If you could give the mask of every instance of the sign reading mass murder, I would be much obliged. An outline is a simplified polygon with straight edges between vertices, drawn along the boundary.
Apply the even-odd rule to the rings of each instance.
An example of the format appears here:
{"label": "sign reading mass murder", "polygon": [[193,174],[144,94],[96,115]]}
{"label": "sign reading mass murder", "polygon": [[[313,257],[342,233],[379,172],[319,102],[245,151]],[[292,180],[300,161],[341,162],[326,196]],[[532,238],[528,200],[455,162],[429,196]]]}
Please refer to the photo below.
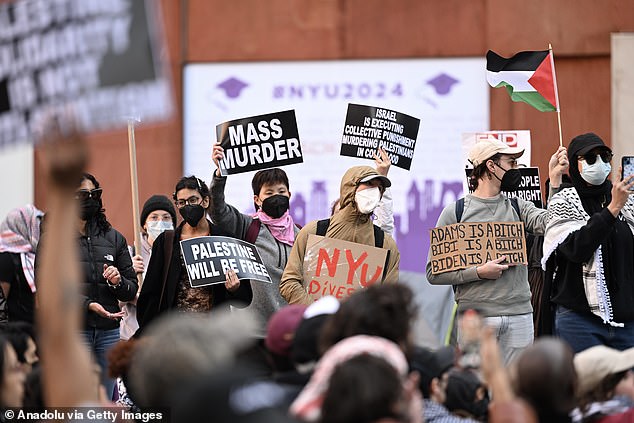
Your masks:
{"label": "sign reading mass murder", "polygon": [[136,117],[145,122],[166,119],[171,113],[171,96],[169,79],[161,63],[161,30],[155,2],[130,0],[104,1],[57,0],[50,2],[27,0],[0,3],[0,147],[19,141],[27,141],[51,119],[58,118],[63,121],[70,116],[73,120],[72,124],[87,132],[125,126],[127,117]]}
{"label": "sign reading mass murder", "polygon": [[246,279],[257,280],[271,283],[270,277],[255,246],[247,242],[229,237],[213,236],[203,236],[180,241],[180,244],[190,283],[193,288],[215,284],[224,283],[226,279],[225,274],[227,270],[232,269],[240,280]]}
{"label": "sign reading mass murder", "polygon": [[220,161],[220,169],[222,175],[234,174],[298,163],[302,163],[303,159],[294,109],[280,112],[250,117],[226,122],[216,126],[217,138],[224,150],[224,159]]}
{"label": "sign reading mass murder", "polygon": [[353,104],[348,104],[347,112],[342,141],[340,155],[370,159],[373,159],[379,148],[384,149],[390,159],[391,163],[406,170],[410,169],[419,128],[420,120],[402,113],[382,108]]}
{"label": "sign reading mass murder", "polygon": [[524,224],[523,222],[465,222],[433,228],[430,233],[431,240],[430,245],[430,259],[432,274],[438,274],[463,269],[474,266],[478,266],[502,256],[506,256],[505,264],[527,264]]}
{"label": "sign reading mass murder", "polygon": [[339,299],[347,297],[358,290],[382,281],[385,275],[388,256],[388,250],[372,246],[310,234],[308,238],[304,262],[304,280],[308,284],[307,289],[312,298],[316,300],[324,296],[331,295]]}

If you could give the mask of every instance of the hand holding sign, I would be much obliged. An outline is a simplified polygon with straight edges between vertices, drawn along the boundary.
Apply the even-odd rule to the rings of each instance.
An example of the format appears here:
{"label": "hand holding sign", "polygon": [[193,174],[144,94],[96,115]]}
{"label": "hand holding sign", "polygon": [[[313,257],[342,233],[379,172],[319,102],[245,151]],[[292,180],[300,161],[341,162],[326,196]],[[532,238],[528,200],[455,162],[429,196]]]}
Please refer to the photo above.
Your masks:
{"label": "hand holding sign", "polygon": [[494,280],[500,278],[504,270],[508,269],[510,265],[502,264],[506,259],[506,256],[502,256],[494,260],[489,261],[482,265],[476,268],[476,272],[481,279],[490,279]]}
{"label": "hand holding sign", "polygon": [[391,165],[391,162],[387,154],[384,149],[379,147],[378,151],[379,155],[375,154],[374,157],[375,162],[377,171],[380,175],[387,176]]}
{"label": "hand holding sign", "polygon": [[227,269],[225,276],[226,278],[225,287],[228,292],[232,293],[236,292],[239,288],[240,286],[240,282],[237,275],[235,271],[231,269]]}
{"label": "hand holding sign", "polygon": [[220,165],[220,161],[224,159],[224,150],[220,144],[220,143],[216,142],[213,146],[212,151],[212,160],[214,164],[215,164],[217,168],[215,172],[216,176],[222,176]]}

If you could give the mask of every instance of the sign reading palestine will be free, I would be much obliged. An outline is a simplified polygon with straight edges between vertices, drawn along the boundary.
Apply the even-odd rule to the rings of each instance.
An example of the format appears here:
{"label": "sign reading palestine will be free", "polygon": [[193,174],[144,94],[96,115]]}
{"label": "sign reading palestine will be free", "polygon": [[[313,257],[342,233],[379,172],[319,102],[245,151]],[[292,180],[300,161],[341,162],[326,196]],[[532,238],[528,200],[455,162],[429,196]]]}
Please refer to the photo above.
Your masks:
{"label": "sign reading palestine will be free", "polygon": [[348,107],[343,134],[340,155],[370,159],[373,159],[379,148],[384,149],[393,165],[409,170],[411,166],[417,136],[420,124],[420,120],[405,114],[382,108],[353,104],[348,104]]}

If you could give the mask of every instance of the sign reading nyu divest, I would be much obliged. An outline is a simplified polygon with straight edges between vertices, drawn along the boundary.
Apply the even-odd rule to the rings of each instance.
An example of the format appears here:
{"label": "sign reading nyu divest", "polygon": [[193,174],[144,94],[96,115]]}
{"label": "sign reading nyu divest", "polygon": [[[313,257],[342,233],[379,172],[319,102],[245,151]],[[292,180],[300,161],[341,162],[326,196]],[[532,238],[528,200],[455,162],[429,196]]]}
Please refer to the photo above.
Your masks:
{"label": "sign reading nyu divest", "polygon": [[358,290],[382,281],[384,276],[387,263],[387,256],[388,250],[371,246],[311,234],[308,238],[304,262],[304,280],[307,284],[308,293],[316,300],[324,296],[331,295],[339,299],[347,297]]}
{"label": "sign reading nyu divest", "polygon": [[[508,198],[520,198],[527,201],[533,202],[534,205],[539,208],[543,208],[543,205],[540,179],[538,167],[520,167],[518,169],[522,176],[522,180],[516,192],[501,191]],[[468,179],[474,169],[465,169],[465,170]],[[470,187],[468,192],[472,193],[473,191]]]}
{"label": "sign reading nyu divest", "polygon": [[270,277],[255,246],[247,242],[233,238],[217,236],[205,236],[180,241],[181,248],[191,286],[198,287],[215,284],[224,283],[226,279],[225,274],[227,270],[232,269],[240,280],[245,279],[257,280],[271,283]]}
{"label": "sign reading nyu divest", "polygon": [[153,1],[120,0],[114,1],[92,1],[58,0],[51,2],[19,0],[0,4],[0,147],[19,141],[27,141],[51,119],[58,118],[63,121],[70,116],[78,129],[89,132],[127,125],[126,117],[139,117],[144,123],[168,118],[171,112],[171,99],[169,79],[160,64],[161,30]]}
{"label": "sign reading nyu divest", "polygon": [[301,163],[303,159],[294,109],[281,112],[245,118],[222,123],[216,126],[217,139],[223,148],[225,157],[220,162],[221,175],[240,173],[292,164]]}
{"label": "sign reading nyu divest", "polygon": [[504,264],[527,264],[527,259],[524,226],[524,222],[464,222],[438,227],[431,229],[430,256],[431,268],[433,275],[480,265],[503,256],[507,256]]}
{"label": "sign reading nyu divest", "polygon": [[341,155],[371,159],[378,153],[378,148],[383,148],[389,156],[391,163],[406,170],[410,169],[419,128],[420,120],[402,113],[382,108],[353,104],[348,104],[347,112],[340,153]]}

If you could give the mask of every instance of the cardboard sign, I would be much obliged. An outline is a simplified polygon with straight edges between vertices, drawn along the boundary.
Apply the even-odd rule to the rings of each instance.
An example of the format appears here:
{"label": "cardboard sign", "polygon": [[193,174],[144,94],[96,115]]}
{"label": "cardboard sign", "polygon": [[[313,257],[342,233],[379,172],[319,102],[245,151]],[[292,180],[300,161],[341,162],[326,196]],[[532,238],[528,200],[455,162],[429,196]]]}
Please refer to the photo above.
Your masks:
{"label": "cardboard sign", "polygon": [[240,280],[246,279],[255,280],[271,283],[270,277],[255,246],[247,242],[229,237],[215,236],[205,236],[180,241],[180,244],[190,283],[193,288],[209,285],[224,283],[226,279],[225,274],[227,269],[233,269]]}
{"label": "cardboard sign", "polygon": [[[543,206],[540,177],[538,167],[520,167],[518,169],[522,175],[522,180],[517,191],[513,192],[503,191],[501,192],[508,198],[520,198],[527,201],[533,202],[534,205],[539,208],[543,208]],[[474,169],[465,169],[467,181],[473,170]],[[469,188],[469,193],[473,193],[473,189]]]}
{"label": "cardboard sign", "polygon": [[229,121],[216,126],[217,138],[224,150],[225,157],[220,163],[221,175],[235,174],[298,163],[302,163],[303,159],[294,109],[281,112],[262,115]]}
{"label": "cardboard sign", "polygon": [[352,104],[348,104],[346,119],[343,134],[340,155],[347,156],[373,159],[375,154],[378,154],[378,148],[383,148],[389,156],[391,163],[406,170],[410,169],[419,128],[420,120],[402,113],[382,108]]}
{"label": "cardboard sign", "polygon": [[505,255],[507,258],[504,264],[527,264],[527,258],[524,226],[524,222],[463,222],[431,229],[430,236],[430,258],[432,273],[437,274],[478,266]]}
{"label": "cardboard sign", "polygon": [[371,246],[311,234],[308,238],[304,262],[304,280],[309,293],[315,301],[323,296],[332,295],[339,299],[347,297],[358,290],[374,284],[382,282],[387,264],[387,254],[388,250]]}
{"label": "cardboard sign", "polygon": [[44,124],[54,117],[62,121],[71,117],[78,129],[88,132],[127,126],[126,117],[134,116],[145,122],[161,120],[170,116],[172,110],[169,78],[159,60],[162,49],[158,42],[162,36],[155,1],[82,1],[60,0],[51,3],[27,0],[0,3],[0,147],[19,141],[27,141],[44,128]]}

